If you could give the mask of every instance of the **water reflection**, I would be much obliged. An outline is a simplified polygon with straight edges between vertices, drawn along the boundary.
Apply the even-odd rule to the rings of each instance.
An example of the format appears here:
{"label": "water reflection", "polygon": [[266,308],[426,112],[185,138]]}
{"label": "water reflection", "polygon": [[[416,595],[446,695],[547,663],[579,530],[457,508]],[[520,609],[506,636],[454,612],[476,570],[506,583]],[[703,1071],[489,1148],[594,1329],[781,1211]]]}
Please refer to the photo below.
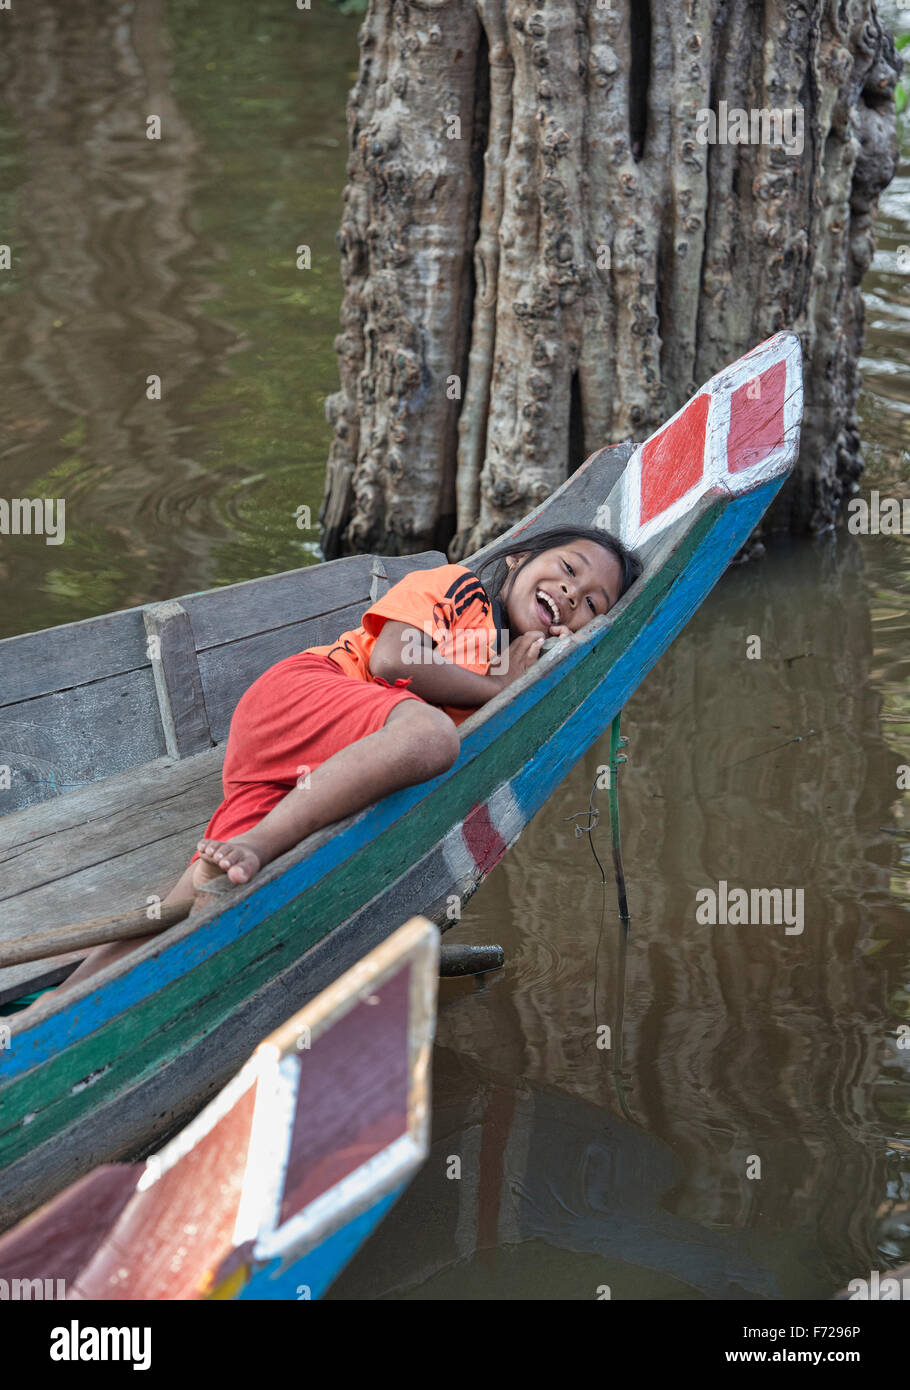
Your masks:
{"label": "water reflection", "polygon": [[[318,534],[299,530],[294,515],[302,504],[317,512],[329,436],[320,402],[336,382],[332,342],[340,296],[334,240],[344,174],[344,95],[356,53],[356,21],[331,10],[309,15],[277,0],[249,6],[241,0],[99,0],[76,7],[40,0],[5,15],[7,42],[0,59],[0,209],[15,268],[4,280],[0,346],[6,365],[0,415],[0,467],[4,496],[62,495],[67,501],[67,544],[50,548],[34,537],[4,537],[0,557],[5,599],[0,636],[305,563],[317,556]],[[311,247],[312,270],[296,269],[296,247]],[[150,114],[161,120],[161,140],[145,138]],[[161,379],[161,400],[147,400],[147,379]]]}
{"label": "water reflection", "polygon": [[[594,990],[599,1020],[616,1018],[618,928],[612,883],[596,980],[594,969],[603,894],[592,858],[567,818],[585,806],[608,740],[588,753],[471,904],[460,934],[467,940],[502,940],[508,970],[485,986],[445,983],[438,1041],[460,1061],[461,1102],[452,1116],[451,1058],[439,1059],[435,1154],[389,1229],[339,1283],[336,1296],[543,1297],[594,1297],[597,1283],[608,1283],[615,1297],[825,1297],[886,1255],[907,1260],[908,1066],[896,1044],[897,1024],[910,1017],[907,883],[894,872],[896,829],[904,825],[896,768],[910,757],[905,707],[910,649],[910,551],[890,538],[843,536],[808,545],[778,544],[763,563],[732,571],[629,704],[623,721],[632,743],[622,785],[624,855],[633,921],[626,964],[624,1085],[633,1124],[624,1119],[608,1053],[596,1047]],[[805,892],[805,931],[788,936],[782,926],[698,926],[695,892],[720,880],[748,887],[800,886]],[[410,1236],[430,1207],[447,1233],[416,1264]],[[462,1156],[462,1181],[446,1181],[446,1157]],[[762,660],[746,660],[747,637],[761,635]],[[484,1248],[503,1247],[493,1283]],[[394,1232],[407,1232],[406,1255],[394,1256]],[[761,1178],[748,1178],[751,1155],[761,1159]],[[551,1258],[539,1263],[535,1243],[542,1239]]]}

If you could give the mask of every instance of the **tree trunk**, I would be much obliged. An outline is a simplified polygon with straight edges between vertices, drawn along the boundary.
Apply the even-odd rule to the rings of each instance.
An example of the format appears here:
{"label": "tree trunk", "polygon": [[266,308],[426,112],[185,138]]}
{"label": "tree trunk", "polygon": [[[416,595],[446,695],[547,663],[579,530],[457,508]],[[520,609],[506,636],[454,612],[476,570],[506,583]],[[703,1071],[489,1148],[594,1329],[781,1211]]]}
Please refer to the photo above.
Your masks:
{"label": "tree trunk", "polygon": [[[372,0],[361,35],[361,70],[349,105],[350,160],[340,244],[345,289],[339,351],[341,388],[326,404],[335,429],[322,512],[326,557],[354,548],[404,553],[436,545],[457,560],[495,536],[550,492],[595,448],[656,429],[710,375],[782,327],[798,332],[804,348],[806,405],[800,463],[765,524],[799,531],[828,528],[862,468],[856,413],[863,314],[859,283],[872,255],[871,225],[879,193],[895,172],[896,146],[893,89],[901,64],[870,0],[534,0]],[[784,143],[770,141],[755,112],[790,112]],[[764,141],[734,143],[739,109]]]}

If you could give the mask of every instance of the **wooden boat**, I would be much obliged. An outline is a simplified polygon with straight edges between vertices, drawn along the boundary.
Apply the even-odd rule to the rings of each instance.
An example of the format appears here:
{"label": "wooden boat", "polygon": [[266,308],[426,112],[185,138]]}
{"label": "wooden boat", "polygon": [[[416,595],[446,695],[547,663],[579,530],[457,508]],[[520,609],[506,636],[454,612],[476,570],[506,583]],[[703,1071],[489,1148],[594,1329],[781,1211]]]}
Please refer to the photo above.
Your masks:
{"label": "wooden boat", "polygon": [[107,1165],[94,1170],[0,1239],[0,1281],[7,1297],[26,1287],[27,1296],[76,1299],[317,1299],[389,1210],[427,1156],[429,1131],[429,1066],[435,1024],[440,932],[429,920],[415,916],[262,1043],[242,1070],[184,1131],[143,1164]]}
{"label": "wooden boat", "polygon": [[[638,550],[644,572],[611,612],[590,622],[574,640],[556,642],[533,668],[460,725],[461,755],[446,774],[400,792],[308,838],[254,878],[59,998],[49,993],[23,1019],[9,1021],[8,1047],[0,1049],[0,1228],[97,1164],[127,1155],[190,1116],[233,1072],[254,1043],[417,911],[446,927],[589,745],[601,734],[713,586],[779,490],[797,457],[802,406],[800,345],[794,334],[779,334],[715,377],[644,444],[601,449],[507,534],[510,538],[571,521],[610,527]],[[175,881],[221,795],[219,771],[232,710],[244,689],[270,664],[307,646],[330,641],[358,622],[365,607],[410,568],[443,564],[446,557],[433,552],[396,559],[353,557],[0,642],[0,762],[12,769],[6,803],[20,808],[0,821],[0,946],[42,928],[138,907]],[[75,962],[71,957],[0,971],[0,1005],[33,987],[61,979]],[[490,547],[466,561],[474,568]]]}

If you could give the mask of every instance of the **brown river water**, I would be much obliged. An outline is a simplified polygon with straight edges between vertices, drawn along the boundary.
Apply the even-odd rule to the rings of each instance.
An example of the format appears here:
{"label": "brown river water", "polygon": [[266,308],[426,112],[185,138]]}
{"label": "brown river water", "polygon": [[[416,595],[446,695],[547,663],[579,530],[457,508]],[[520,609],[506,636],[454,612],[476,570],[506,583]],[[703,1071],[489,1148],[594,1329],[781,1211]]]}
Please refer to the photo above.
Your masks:
{"label": "brown river water", "polygon": [[[839,531],[808,542],[774,541],[762,561],[731,570],[623,711],[629,761],[621,771],[622,841],[632,923],[625,951],[619,936],[605,805],[592,842],[609,874],[605,888],[587,837],[574,834],[609,742],[592,747],[468,906],[452,940],[503,943],[506,969],[481,980],[441,982],[431,1157],[392,1213],[338,1281],[330,1298],[464,1299],[639,1298],[826,1298],[856,1275],[910,1261],[910,1050],[898,1046],[900,1024],[910,1022],[910,819],[898,769],[910,762],[910,541]],[[334,244],[345,172],[345,99],[357,62],[357,20],[318,3],[309,15],[280,0],[123,0],[72,7],[41,0],[3,16],[10,38],[0,57],[0,222],[13,249],[13,269],[0,275],[0,474],[3,496],[65,496],[66,544],[13,536],[0,540],[1,637],[317,560],[318,530],[297,528],[298,507],[318,508],[329,437],[321,402],[337,383],[333,349],[341,290]],[[868,276],[862,423],[868,466],[862,487],[902,498],[910,486],[910,128],[898,177],[882,198],[877,255]],[[803,927],[700,924],[695,895],[723,880],[733,887],[798,889]],[[166,140],[146,140],[148,114],[160,115]],[[312,269],[295,268],[298,245],[311,246]],[[747,638],[761,636],[761,660],[746,659]],[[148,376],[161,377],[161,400],[146,399]]]}

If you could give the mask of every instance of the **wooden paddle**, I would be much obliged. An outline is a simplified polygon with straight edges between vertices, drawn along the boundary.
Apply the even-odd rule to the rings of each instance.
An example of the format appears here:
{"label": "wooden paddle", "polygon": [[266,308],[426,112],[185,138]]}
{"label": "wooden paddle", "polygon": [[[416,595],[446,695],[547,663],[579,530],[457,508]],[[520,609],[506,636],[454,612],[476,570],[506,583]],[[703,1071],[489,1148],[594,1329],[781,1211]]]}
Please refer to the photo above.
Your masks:
{"label": "wooden paddle", "polygon": [[0,968],[17,965],[59,954],[131,938],[156,934],[186,918],[196,901],[191,897],[160,908],[160,917],[152,919],[147,916],[147,909],[140,909],[124,914],[94,919],[66,926],[9,943],[0,944]]}

